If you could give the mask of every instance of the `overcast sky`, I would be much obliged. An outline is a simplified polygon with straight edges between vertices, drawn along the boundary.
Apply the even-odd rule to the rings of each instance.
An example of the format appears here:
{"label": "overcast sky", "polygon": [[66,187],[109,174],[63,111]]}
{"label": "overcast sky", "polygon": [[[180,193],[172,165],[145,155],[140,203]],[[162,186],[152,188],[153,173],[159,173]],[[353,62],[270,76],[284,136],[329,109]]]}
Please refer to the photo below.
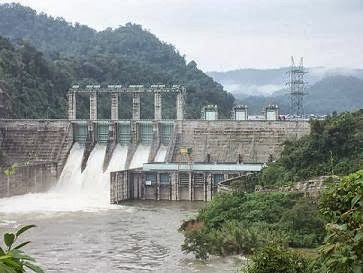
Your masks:
{"label": "overcast sky", "polygon": [[[289,64],[290,56],[304,56],[306,66],[317,66],[363,68],[363,0],[176,0],[20,0],[19,3],[54,16],[60,16],[71,22],[79,22],[99,30],[109,27],[115,27],[130,22],[141,24],[164,41],[174,44],[181,54],[185,54],[188,60],[195,60],[203,70],[228,70],[238,68],[265,68],[285,66]],[[0,0],[0,3],[9,2]]]}

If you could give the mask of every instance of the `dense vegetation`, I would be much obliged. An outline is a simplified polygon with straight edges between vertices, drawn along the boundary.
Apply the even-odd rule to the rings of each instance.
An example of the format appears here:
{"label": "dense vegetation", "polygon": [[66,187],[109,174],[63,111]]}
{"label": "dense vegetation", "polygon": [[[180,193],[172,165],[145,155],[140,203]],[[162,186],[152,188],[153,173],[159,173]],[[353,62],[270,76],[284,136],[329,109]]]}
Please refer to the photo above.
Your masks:
{"label": "dense vegetation", "polygon": [[256,251],[256,252],[251,258],[251,263],[247,265],[247,269],[243,269],[249,273],[312,273],[311,269],[311,262],[308,258],[293,250],[291,250],[281,245],[276,244],[272,243],[269,243],[264,246]]}
{"label": "dense vegetation", "polygon": [[363,170],[359,171],[341,179],[340,183],[332,184],[323,194],[320,205],[320,211],[328,223],[326,226],[327,235],[323,244],[319,249],[319,254],[307,256],[304,252],[288,249],[278,244],[270,242],[261,248],[257,250],[251,258],[252,262],[247,268],[243,270],[249,273],[265,273],[269,272],[290,273],[359,273],[363,272]]}
{"label": "dense vegetation", "polygon": [[19,44],[16,48],[6,39],[0,37],[0,88],[5,91],[4,98],[6,109],[3,109],[2,116],[13,118],[15,117],[34,118],[48,118],[64,117],[65,113],[64,109],[66,104],[65,97],[65,93],[68,87],[70,81],[66,74],[57,69],[55,65],[45,59],[42,54],[26,43]]}
{"label": "dense vegetation", "polygon": [[38,266],[33,258],[25,254],[22,250],[22,248],[30,243],[30,241],[28,241],[15,245],[21,235],[25,232],[31,228],[36,227],[33,225],[29,225],[21,228],[14,233],[5,233],[3,238],[4,244],[4,250],[0,245],[0,273],[23,273],[31,271],[37,273],[43,273],[44,271]]}
{"label": "dense vegetation", "polygon": [[319,262],[323,265],[323,269],[328,272],[344,273],[355,272],[363,272],[363,169],[342,179],[340,183],[332,186],[324,193],[321,199],[321,212],[329,223],[326,227],[327,231],[327,236],[321,251],[321,256]]}
{"label": "dense vegetation", "polygon": [[181,228],[185,235],[185,240],[182,247],[185,252],[193,252],[197,258],[207,258],[209,254],[216,255],[227,255],[239,253],[248,254],[252,253],[255,249],[261,247],[270,241],[275,241],[287,246],[296,247],[315,247],[322,242],[324,235],[324,224],[319,214],[317,206],[313,203],[297,194],[279,193],[252,193],[248,194],[238,193],[231,194],[222,194],[217,196],[209,203],[207,207],[199,211],[197,218],[184,223]]}
{"label": "dense vegetation", "polygon": [[270,185],[277,185],[309,178],[314,176],[335,174],[336,175],[345,175],[361,169],[363,165],[363,110],[352,113],[344,113],[337,115],[330,116],[325,120],[311,120],[311,134],[298,140],[292,141],[286,143],[280,159],[275,162],[269,164],[260,174],[260,183],[265,186]]}
{"label": "dense vegetation", "polygon": [[[72,25],[61,18],[53,18],[17,4],[2,4],[0,8],[0,35],[8,38],[15,43],[19,40],[23,40],[35,47],[38,51],[43,52],[46,57],[62,76],[61,81],[64,85],[63,95],[71,83],[130,84],[184,84],[187,88],[186,116],[196,118],[200,116],[201,106],[207,104],[218,104],[222,116],[228,116],[234,101],[233,96],[223,90],[222,86],[197,68],[197,64],[193,61],[187,64],[185,60],[172,45],[162,42],[150,32],[144,30],[141,26],[129,23],[116,29],[108,29],[98,32],[86,26],[78,24]],[[151,98],[145,101],[144,117],[152,116],[152,108]],[[102,103],[99,110],[101,118],[109,117],[109,106]],[[172,101],[164,105],[169,118],[174,107]],[[50,86],[45,92],[50,96],[58,97],[59,93]],[[40,95],[35,89],[28,101],[36,101]],[[33,106],[32,111],[36,115],[44,115],[46,112]],[[130,103],[125,103],[123,108],[130,108]],[[39,69],[36,62],[31,69]],[[2,78],[0,73],[0,78],[6,82],[12,79]],[[85,104],[80,111],[87,112]],[[122,113],[128,113],[127,109],[123,109]],[[46,68],[42,73],[49,73]],[[58,113],[58,108],[52,110]],[[24,113],[14,113],[18,116]],[[14,92],[9,88],[8,93]],[[31,76],[30,80],[35,81]],[[64,99],[64,96],[57,99]]]}

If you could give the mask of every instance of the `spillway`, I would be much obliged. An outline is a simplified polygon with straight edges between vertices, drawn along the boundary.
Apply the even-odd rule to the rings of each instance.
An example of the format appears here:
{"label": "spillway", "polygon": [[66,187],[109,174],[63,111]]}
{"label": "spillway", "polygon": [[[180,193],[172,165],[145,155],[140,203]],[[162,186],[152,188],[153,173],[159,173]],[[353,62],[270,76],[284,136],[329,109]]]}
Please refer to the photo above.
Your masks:
{"label": "spillway", "polygon": [[81,190],[82,173],[81,175],[81,165],[84,151],[84,147],[79,145],[78,143],[74,143],[66,162],[61,175],[57,184],[52,191],[60,193],[67,192],[71,193],[78,192]]}
{"label": "spillway", "polygon": [[132,159],[130,166],[130,169],[142,167],[144,163],[147,163],[148,161],[149,155],[151,150],[151,146],[149,145],[139,144]]}
{"label": "spillway", "polygon": [[167,152],[167,146],[163,145],[160,145],[160,146],[154,160],[156,162],[165,162],[165,160]]}
{"label": "spillway", "polygon": [[105,201],[108,200],[109,194],[109,190],[107,178],[103,171],[103,162],[105,157],[106,149],[106,145],[96,144],[89,157],[87,163],[86,167],[82,174],[81,187],[82,185],[82,193],[87,195],[91,198],[101,199],[101,194]]}
{"label": "spillway", "polygon": [[113,171],[125,170],[125,167],[127,157],[128,147],[126,146],[122,146],[119,144],[118,144],[113,152],[112,157],[110,161],[109,165],[106,171],[108,174]]}

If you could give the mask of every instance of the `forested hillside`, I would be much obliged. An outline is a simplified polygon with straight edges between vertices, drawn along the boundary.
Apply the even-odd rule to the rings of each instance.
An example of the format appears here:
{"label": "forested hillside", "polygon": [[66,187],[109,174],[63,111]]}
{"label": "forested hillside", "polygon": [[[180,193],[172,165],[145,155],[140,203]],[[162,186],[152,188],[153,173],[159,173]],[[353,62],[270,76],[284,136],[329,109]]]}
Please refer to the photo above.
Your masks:
{"label": "forested hillside", "polygon": [[[67,87],[74,83],[89,83],[96,82],[102,84],[116,83],[121,84],[155,84],[159,83],[172,84],[184,84],[187,88],[187,98],[186,117],[199,118],[201,105],[209,104],[218,104],[221,111],[222,116],[228,116],[233,104],[234,99],[232,95],[224,91],[222,86],[198,69],[194,60],[187,64],[184,57],[171,45],[160,41],[156,36],[144,30],[141,26],[129,23],[116,29],[108,29],[98,32],[86,26],[78,24],[73,25],[67,22],[62,18],[53,18],[17,4],[2,4],[0,8],[0,35],[9,38],[13,44],[23,40],[35,47],[38,51],[43,52],[45,57],[68,79],[64,81]],[[144,115],[150,117],[152,106],[150,100],[145,102]],[[101,107],[100,115],[105,117],[108,107]],[[169,111],[174,106],[169,105]],[[42,116],[45,112],[39,112]]]}
{"label": "forested hillside", "polygon": [[4,98],[4,104],[6,107],[1,114],[3,117],[12,118],[19,117],[30,118],[48,118],[65,117],[65,93],[68,87],[70,81],[67,75],[61,72],[50,62],[44,59],[43,55],[28,44],[18,44],[17,49],[6,39],[0,37],[0,88],[5,91]]}

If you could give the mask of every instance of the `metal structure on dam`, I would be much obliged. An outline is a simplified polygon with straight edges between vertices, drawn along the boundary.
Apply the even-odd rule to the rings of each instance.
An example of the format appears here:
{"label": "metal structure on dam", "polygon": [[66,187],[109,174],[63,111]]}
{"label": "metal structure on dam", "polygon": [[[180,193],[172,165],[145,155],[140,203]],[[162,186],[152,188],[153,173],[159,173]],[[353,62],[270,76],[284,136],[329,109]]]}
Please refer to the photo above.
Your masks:
{"label": "metal structure on dam", "polygon": [[[80,164],[81,171],[87,168],[89,161],[94,159],[98,151],[97,160],[101,160],[103,173],[109,176],[106,183],[110,183],[110,196],[112,204],[129,199],[182,200],[210,200],[216,191],[218,182],[250,172],[259,171],[264,163],[279,156],[284,141],[302,136],[309,133],[310,127],[308,121],[296,120],[279,120],[278,106],[270,105],[265,108],[264,115],[257,119],[252,120],[248,114],[248,106],[235,106],[232,110],[231,119],[218,119],[218,107],[210,104],[202,109],[201,120],[184,119],[184,104],[185,88],[181,86],[152,85],[148,87],[137,85],[125,87],[118,85],[111,85],[104,87],[97,85],[89,85],[85,87],[73,86],[68,93],[68,120],[0,120],[0,138],[1,150],[8,164],[17,163],[19,172],[11,178],[0,175],[0,197],[26,193],[32,191],[44,191],[56,183],[76,143],[81,146],[83,155]],[[164,94],[174,94],[176,101],[176,120],[164,120],[162,113],[162,102]],[[152,120],[141,120],[141,99],[144,94],[154,95],[154,115]],[[111,115],[109,120],[99,120],[97,110],[98,96],[111,96]],[[128,120],[120,120],[118,111],[120,95],[132,96],[132,117]],[[87,94],[89,98],[89,117],[86,121],[77,119],[77,98],[78,94]]]}

